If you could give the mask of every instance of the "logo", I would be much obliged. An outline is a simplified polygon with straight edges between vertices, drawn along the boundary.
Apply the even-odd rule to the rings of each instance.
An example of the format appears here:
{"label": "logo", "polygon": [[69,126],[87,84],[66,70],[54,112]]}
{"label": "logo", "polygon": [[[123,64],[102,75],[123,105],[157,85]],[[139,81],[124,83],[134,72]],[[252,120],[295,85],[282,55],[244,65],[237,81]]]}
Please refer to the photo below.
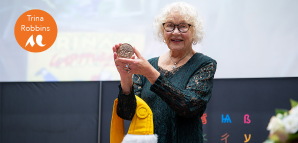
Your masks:
{"label": "logo", "polygon": [[222,123],[232,123],[232,122],[230,118],[228,113],[226,116],[225,118],[223,114],[222,115]]}
{"label": "logo", "polygon": [[250,121],[249,116],[250,115],[246,114],[244,116],[244,124],[250,124],[251,120]]}
{"label": "logo", "polygon": [[203,140],[206,141],[207,141],[209,140],[205,138],[206,134],[203,135]]}
{"label": "logo", "polygon": [[222,137],[221,141],[224,140],[225,140],[225,143],[227,143],[227,139],[229,136],[229,134],[227,133],[221,136]]}
{"label": "logo", "polygon": [[249,138],[248,139],[246,134],[244,134],[245,140],[244,142],[246,143],[246,142],[250,141],[251,135],[252,134],[249,134]]}
{"label": "logo", "polygon": [[16,40],[21,47],[26,50],[30,52],[41,52],[46,50],[51,47],[54,43],[56,39],[57,35],[57,26],[55,21],[53,17],[48,13],[42,10],[36,9],[31,10],[27,11],[20,16],[17,21],[14,28],[14,32]]}
{"label": "logo", "polygon": [[201,118],[202,122],[204,125],[207,124],[207,118],[206,120],[207,114],[208,113],[204,113]]}

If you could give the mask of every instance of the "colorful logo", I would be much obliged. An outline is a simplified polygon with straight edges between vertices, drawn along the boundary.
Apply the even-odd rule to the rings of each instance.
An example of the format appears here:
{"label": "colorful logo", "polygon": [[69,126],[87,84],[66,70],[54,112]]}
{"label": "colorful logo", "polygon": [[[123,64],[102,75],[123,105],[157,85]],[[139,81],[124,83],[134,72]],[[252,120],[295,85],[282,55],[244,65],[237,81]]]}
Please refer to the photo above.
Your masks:
{"label": "colorful logo", "polygon": [[205,138],[206,134],[203,135],[203,140],[206,141],[207,141],[209,140]]}
{"label": "colorful logo", "polygon": [[48,13],[42,10],[37,9],[33,9],[25,12],[19,17],[15,25],[14,31],[15,37],[19,45],[24,49],[30,52],[41,52],[46,50],[51,47],[54,43],[56,39],[57,35],[57,26],[55,21],[53,17]]}
{"label": "colorful logo", "polygon": [[230,118],[228,113],[226,116],[225,118],[223,113],[222,115],[222,123],[232,123],[231,119]]}
{"label": "colorful logo", "polygon": [[207,118],[206,120],[207,114],[208,113],[204,113],[201,118],[202,122],[204,125],[207,124]]}
{"label": "colorful logo", "polygon": [[221,141],[225,140],[225,143],[227,143],[227,139],[229,136],[228,132],[227,134],[226,132],[225,134],[220,137],[222,137]]}
{"label": "colorful logo", "polygon": [[251,135],[250,133],[248,139],[246,134],[244,134],[245,140],[244,142],[246,143],[246,142],[250,141]]}
{"label": "colorful logo", "polygon": [[251,120],[250,121],[249,116],[250,115],[246,114],[244,116],[244,124],[250,124]]}

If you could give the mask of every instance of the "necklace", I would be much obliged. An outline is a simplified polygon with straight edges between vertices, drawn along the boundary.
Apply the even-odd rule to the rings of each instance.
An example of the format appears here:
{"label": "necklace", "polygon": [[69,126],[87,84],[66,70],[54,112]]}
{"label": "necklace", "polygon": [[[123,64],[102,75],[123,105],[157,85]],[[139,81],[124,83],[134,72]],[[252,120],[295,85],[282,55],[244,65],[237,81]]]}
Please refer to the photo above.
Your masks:
{"label": "necklace", "polygon": [[178,63],[187,56],[190,52],[191,51],[193,50],[190,50],[186,55],[177,62],[175,62],[171,59],[170,55],[170,51],[169,54],[169,56],[170,60],[174,63],[173,68],[174,69],[178,67],[176,66],[177,64]]}

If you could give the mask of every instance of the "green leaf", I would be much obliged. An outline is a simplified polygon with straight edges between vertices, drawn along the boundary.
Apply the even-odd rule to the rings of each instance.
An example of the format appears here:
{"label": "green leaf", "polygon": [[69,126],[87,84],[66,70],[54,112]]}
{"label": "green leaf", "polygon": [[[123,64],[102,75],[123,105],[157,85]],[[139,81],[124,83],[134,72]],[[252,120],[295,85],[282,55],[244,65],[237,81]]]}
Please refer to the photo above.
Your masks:
{"label": "green leaf", "polygon": [[290,99],[291,105],[292,108],[298,105],[298,102],[292,99]]}
{"label": "green leaf", "polygon": [[278,113],[281,113],[283,116],[285,112],[288,113],[289,111],[285,109],[275,109],[276,116]]}

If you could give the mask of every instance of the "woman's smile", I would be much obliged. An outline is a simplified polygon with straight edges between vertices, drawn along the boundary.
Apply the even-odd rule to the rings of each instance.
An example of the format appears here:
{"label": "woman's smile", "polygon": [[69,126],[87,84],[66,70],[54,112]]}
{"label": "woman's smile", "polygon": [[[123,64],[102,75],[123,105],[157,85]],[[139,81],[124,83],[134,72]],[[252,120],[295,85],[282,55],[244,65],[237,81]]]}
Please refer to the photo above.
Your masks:
{"label": "woman's smile", "polygon": [[184,41],[182,39],[172,38],[171,41],[172,42],[176,44],[178,44]]}

